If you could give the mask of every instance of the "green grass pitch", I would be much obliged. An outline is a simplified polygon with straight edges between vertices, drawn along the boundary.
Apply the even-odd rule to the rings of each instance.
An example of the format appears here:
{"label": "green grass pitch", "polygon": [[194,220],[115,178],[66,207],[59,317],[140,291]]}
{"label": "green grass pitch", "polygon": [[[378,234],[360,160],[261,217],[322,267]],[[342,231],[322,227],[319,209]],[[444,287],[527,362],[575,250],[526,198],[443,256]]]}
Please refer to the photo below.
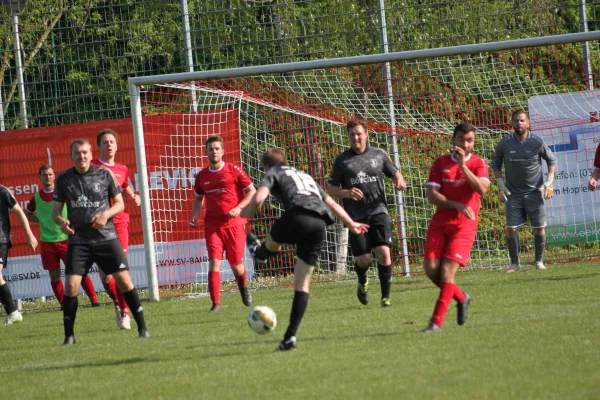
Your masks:
{"label": "green grass pitch", "polygon": [[292,352],[273,353],[287,325],[293,289],[254,291],[254,305],[268,305],[276,311],[280,323],[271,335],[256,335],[247,325],[247,308],[243,306],[237,294],[222,296],[223,312],[215,315],[208,314],[210,299],[177,299],[144,304],[147,321],[152,337],[147,340],[138,339],[135,331],[118,331],[112,307],[79,308],[75,329],[77,345],[63,348],[62,314],[58,312],[26,314],[22,324],[0,327],[1,381],[0,398],[5,399],[287,399],[447,399],[598,398],[600,377],[600,271],[596,262],[550,266],[546,272],[526,268],[515,274],[477,270],[457,275],[459,285],[473,296],[468,323],[460,328],[456,323],[456,309],[452,304],[441,334],[422,334],[439,292],[423,275],[406,280],[395,277],[392,288],[393,307],[384,309],[379,306],[379,287],[375,280],[370,284],[371,303],[365,307],[356,300],[354,283],[313,286],[308,310],[298,333],[298,349]]}

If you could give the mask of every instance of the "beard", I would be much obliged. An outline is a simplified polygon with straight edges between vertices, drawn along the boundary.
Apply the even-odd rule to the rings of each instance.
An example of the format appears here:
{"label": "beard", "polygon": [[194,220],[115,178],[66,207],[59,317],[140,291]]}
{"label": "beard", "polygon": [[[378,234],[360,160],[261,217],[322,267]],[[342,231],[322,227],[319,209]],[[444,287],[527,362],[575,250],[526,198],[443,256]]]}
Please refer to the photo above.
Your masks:
{"label": "beard", "polygon": [[528,128],[518,129],[519,128],[514,128],[514,131],[516,135],[523,136],[526,132],[527,134]]}

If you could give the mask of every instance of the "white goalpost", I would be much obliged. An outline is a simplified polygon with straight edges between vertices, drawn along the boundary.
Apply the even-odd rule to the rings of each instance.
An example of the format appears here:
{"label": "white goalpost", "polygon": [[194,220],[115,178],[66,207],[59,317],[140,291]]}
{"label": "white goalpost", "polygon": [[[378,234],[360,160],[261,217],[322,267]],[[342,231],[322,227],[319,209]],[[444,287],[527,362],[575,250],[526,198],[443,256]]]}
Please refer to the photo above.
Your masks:
{"label": "white goalpost", "polygon": [[[387,150],[407,181],[409,188],[403,195],[387,188],[388,206],[394,227],[393,258],[396,276],[406,276],[420,268],[426,228],[434,209],[427,203],[424,185],[432,160],[448,149],[448,134],[456,123],[466,121],[478,128],[477,152],[488,160],[496,143],[508,129],[508,117],[513,109],[568,108],[568,115],[539,112],[532,116],[532,131],[546,132],[545,141],[560,153],[562,143],[570,142],[571,128],[582,126],[587,140],[600,134],[591,116],[598,104],[598,91],[585,90],[586,73],[558,73],[551,55],[558,51],[565,54],[570,65],[582,64],[572,44],[586,41],[595,43],[594,54],[598,58],[600,31],[435,49],[229,69],[129,78],[129,86],[135,144],[150,300],[159,300],[159,286],[175,288],[201,282],[207,261],[203,232],[188,227],[194,176],[207,162],[204,156],[204,142],[209,135],[219,134],[225,138],[225,160],[242,166],[256,184],[262,175],[259,161],[261,153],[269,147],[280,147],[286,150],[292,165],[311,174],[324,187],[334,158],[348,147],[344,122],[359,115],[369,121],[369,144]],[[491,195],[483,200],[480,227],[470,263],[474,267],[500,267],[506,262],[501,205]],[[348,250],[347,231],[340,223],[329,228],[316,279],[324,282],[351,277],[352,259]],[[570,207],[553,207],[555,232],[584,230],[594,219],[570,218],[583,198],[562,196],[559,200]],[[281,284],[290,272],[294,254],[284,252],[267,270],[255,270],[249,257],[244,261],[249,273],[267,286]],[[565,260],[590,256],[590,248],[578,244],[596,241],[596,236],[587,235],[582,241],[576,232],[573,241],[555,241],[557,246],[548,252],[552,260]],[[281,210],[271,203],[249,226],[262,237]],[[594,143],[591,139],[588,146],[582,145],[563,159],[570,164],[564,171],[579,170],[578,165],[590,164],[589,154]],[[231,280],[226,264],[221,275],[223,281]],[[568,102],[563,99],[581,97],[590,101]],[[575,187],[580,183],[580,176],[568,184]],[[582,90],[585,95],[567,95]]]}

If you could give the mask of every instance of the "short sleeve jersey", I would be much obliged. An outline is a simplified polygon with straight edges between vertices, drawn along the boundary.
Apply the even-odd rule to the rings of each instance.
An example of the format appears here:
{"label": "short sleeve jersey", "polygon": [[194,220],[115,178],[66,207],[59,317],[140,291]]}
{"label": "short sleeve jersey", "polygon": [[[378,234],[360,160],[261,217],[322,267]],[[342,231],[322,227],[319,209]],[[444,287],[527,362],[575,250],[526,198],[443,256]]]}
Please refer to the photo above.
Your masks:
{"label": "short sleeve jersey", "polygon": [[[111,164],[99,159],[95,159],[90,162],[91,165],[95,165],[103,167],[108,169],[112,172],[121,188],[125,189],[129,187],[129,174],[128,167],[123,164],[117,163],[116,162]],[[113,219],[114,223],[116,224],[129,222],[130,218],[126,208],[122,213],[117,214]]]}
{"label": "short sleeve jersey", "polygon": [[276,166],[268,171],[263,178],[259,186],[268,188],[273,196],[278,200],[286,212],[298,208],[311,211],[323,217],[326,223],[331,225],[334,221],[330,208],[323,202],[328,196],[324,191],[314,180],[311,176],[294,168],[286,166]]}
{"label": "short sleeve jersey", "polygon": [[499,142],[494,153],[491,164],[494,171],[501,171],[504,163],[505,179],[507,187],[512,194],[528,194],[540,189],[543,184],[543,176],[541,164],[543,158],[549,166],[556,165],[556,157],[540,137],[530,132],[525,140],[522,142],[517,139],[513,133],[502,138]]}
{"label": "short sleeve jersey", "polygon": [[[53,201],[53,197],[54,191],[49,191],[47,192],[43,189],[38,192],[38,193],[41,199],[45,202],[51,202]],[[35,213],[37,209],[36,204],[36,198],[35,193],[31,198],[27,205],[27,210],[32,213]]]}
{"label": "short sleeve jersey", "polygon": [[388,213],[385,195],[384,176],[392,177],[396,174],[397,170],[386,153],[379,148],[367,146],[364,152],[359,154],[350,148],[336,158],[329,181],[329,185],[340,186],[344,189],[358,188],[363,192],[363,198],[357,201],[349,199],[343,199],[343,206],[347,213],[356,221],[364,220],[373,215],[384,213]]}
{"label": "short sleeve jersey", "polygon": [[11,235],[10,216],[9,211],[17,204],[16,200],[12,194],[9,189],[4,186],[0,185],[0,243],[7,244],[11,247]]}
{"label": "short sleeve jersey", "polygon": [[209,167],[201,169],[196,176],[194,187],[194,192],[196,196],[204,196],[204,200],[206,207],[204,222],[206,231],[214,231],[221,228],[230,227],[247,223],[247,218],[241,217],[240,216],[232,218],[227,215],[230,211],[238,205],[244,197],[244,191],[252,186],[252,181],[241,168],[236,165],[229,163],[225,163],[217,170],[213,170]]}
{"label": "short sleeve jersey", "polygon": [[[443,224],[472,224],[475,230],[477,228],[478,216],[478,211],[480,207],[480,194],[474,191],[469,185],[464,174],[454,159],[453,154],[448,154],[440,157],[435,160],[430,172],[427,185],[437,187],[440,193],[444,195],[448,200],[457,201],[472,208],[476,216],[476,220],[471,220],[455,209],[438,207],[432,219],[432,223]],[[466,167],[478,177],[489,180],[488,164],[481,158],[471,153],[465,161]]]}
{"label": "short sleeve jersey", "polygon": [[93,229],[91,220],[93,216],[110,209],[113,197],[121,193],[121,188],[111,171],[95,165],[91,165],[86,173],[81,174],[74,168],[68,169],[59,175],[56,182],[53,200],[67,205],[67,210],[71,228],[75,231],[75,234],[69,237],[69,243],[76,244],[88,244],[117,239],[117,235],[113,220],[109,219],[102,229]]}

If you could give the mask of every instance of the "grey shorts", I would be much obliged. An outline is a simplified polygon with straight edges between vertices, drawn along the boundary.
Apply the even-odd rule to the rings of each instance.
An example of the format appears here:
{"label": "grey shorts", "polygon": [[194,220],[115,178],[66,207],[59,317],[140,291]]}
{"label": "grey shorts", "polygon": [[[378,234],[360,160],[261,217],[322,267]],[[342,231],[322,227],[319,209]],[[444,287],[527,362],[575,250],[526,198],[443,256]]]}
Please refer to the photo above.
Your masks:
{"label": "grey shorts", "polygon": [[542,228],[547,225],[545,205],[541,191],[535,191],[528,194],[511,194],[508,198],[505,212],[507,228],[516,228],[526,224],[528,218],[533,228]]}

